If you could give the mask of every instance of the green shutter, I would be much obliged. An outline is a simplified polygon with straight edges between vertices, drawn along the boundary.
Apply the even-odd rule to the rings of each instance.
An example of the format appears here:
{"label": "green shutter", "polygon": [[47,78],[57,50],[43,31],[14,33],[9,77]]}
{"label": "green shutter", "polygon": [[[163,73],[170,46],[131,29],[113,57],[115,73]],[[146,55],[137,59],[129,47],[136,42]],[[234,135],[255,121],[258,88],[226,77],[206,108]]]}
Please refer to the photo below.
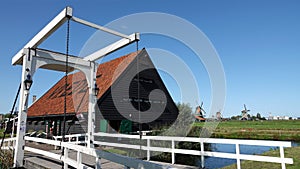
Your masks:
{"label": "green shutter", "polygon": [[101,119],[100,122],[100,132],[107,132],[107,120],[103,119]]}
{"label": "green shutter", "polygon": [[120,129],[120,133],[130,134],[132,131],[132,121],[128,120],[122,120],[121,122]]}

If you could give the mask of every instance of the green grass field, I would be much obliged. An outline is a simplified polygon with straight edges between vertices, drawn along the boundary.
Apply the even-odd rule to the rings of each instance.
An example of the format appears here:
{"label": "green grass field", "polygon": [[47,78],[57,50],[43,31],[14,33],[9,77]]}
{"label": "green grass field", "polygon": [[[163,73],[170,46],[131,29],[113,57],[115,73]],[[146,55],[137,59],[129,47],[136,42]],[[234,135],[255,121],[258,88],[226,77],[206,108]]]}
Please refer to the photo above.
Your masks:
{"label": "green grass field", "polygon": [[0,129],[0,137],[2,138],[5,130],[4,129]]}
{"label": "green grass field", "polygon": [[[257,139],[274,140],[295,141],[300,142],[300,120],[283,120],[281,121],[230,121],[220,122],[212,134],[212,137],[219,138],[231,138],[252,139]],[[209,124],[206,124],[202,122],[198,122],[193,125],[196,127],[204,127],[213,122],[205,122]]]}
{"label": "green grass field", "polygon": [[[212,137],[219,138],[226,138],[249,139],[275,140],[289,141],[293,141],[300,142],[300,120],[283,120],[281,121],[230,121],[220,122],[212,134]],[[241,168],[246,169],[260,168],[261,169],[281,169],[281,164],[263,162],[247,161],[243,161],[241,164]],[[288,169],[300,169],[300,146],[297,147],[285,148],[285,157],[294,159],[294,165],[286,165]],[[272,150],[264,153],[263,155],[279,157],[279,150]],[[199,123],[194,124],[195,127],[200,127],[211,126],[212,124]],[[237,164],[234,164],[223,168],[226,169],[235,169]]]}
{"label": "green grass field", "polygon": [[[251,169],[255,168],[264,169],[281,169],[281,164],[273,163],[262,162],[250,161],[242,161],[241,164],[241,168],[246,169]],[[293,158],[294,162],[294,164],[286,164],[286,168],[289,169],[299,169],[300,167],[300,148],[299,146],[297,147],[285,148],[285,157],[288,158]],[[279,157],[279,150],[274,150],[270,151],[263,153],[263,155]],[[222,168],[225,169],[236,169],[236,164],[235,164]]]}

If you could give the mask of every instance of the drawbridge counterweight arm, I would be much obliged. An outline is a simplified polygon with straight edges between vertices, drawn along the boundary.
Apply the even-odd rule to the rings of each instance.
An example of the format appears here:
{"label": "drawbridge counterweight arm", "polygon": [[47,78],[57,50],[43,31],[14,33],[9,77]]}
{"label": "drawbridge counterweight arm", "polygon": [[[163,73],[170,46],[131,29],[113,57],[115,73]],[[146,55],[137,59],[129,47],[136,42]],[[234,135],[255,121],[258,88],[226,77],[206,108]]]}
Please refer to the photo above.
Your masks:
{"label": "drawbridge counterweight arm", "polygon": [[58,29],[69,19],[78,23],[97,29],[117,36],[121,37],[122,39],[102,49],[101,49],[90,55],[85,57],[84,60],[89,61],[95,61],[100,58],[109,54],[134,42],[139,41],[140,39],[139,33],[134,33],[130,35],[126,35],[116,31],[96,24],[79,18],[73,16],[73,10],[71,7],[67,7],[62,11],[53,19],[38,33],[12,58],[12,65],[22,65],[23,61],[24,54],[23,51],[25,48],[31,48],[35,49],[45,40],[53,33]]}

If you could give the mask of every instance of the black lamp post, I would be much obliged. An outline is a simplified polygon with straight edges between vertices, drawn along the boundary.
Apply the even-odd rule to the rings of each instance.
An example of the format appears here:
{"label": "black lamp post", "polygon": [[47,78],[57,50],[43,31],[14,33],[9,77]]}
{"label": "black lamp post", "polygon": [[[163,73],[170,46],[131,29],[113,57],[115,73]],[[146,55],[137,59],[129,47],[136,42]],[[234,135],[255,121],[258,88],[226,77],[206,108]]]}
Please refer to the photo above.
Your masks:
{"label": "black lamp post", "polygon": [[27,77],[26,75],[26,80],[24,81],[25,89],[25,90],[29,90],[31,87],[33,82],[31,78],[31,75],[29,74],[29,70],[27,67],[26,72],[28,72]]}
{"label": "black lamp post", "polygon": [[93,90],[94,92],[95,97],[96,96],[97,96],[99,92],[100,89],[98,88],[96,82]]}

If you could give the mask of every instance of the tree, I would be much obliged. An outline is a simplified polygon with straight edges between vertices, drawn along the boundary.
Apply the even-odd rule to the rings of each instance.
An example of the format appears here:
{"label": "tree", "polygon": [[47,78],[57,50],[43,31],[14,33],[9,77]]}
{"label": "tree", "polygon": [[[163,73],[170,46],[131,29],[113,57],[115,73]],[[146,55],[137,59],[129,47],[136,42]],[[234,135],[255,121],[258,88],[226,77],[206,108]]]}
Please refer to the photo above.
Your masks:
{"label": "tree", "polygon": [[249,114],[247,114],[247,118],[250,119],[251,117],[251,115]]}
{"label": "tree", "polygon": [[190,130],[193,125],[193,123],[195,120],[194,116],[192,114],[192,108],[189,104],[185,103],[177,103],[177,107],[179,111],[179,113],[176,121],[173,123],[172,127],[167,130],[164,134],[166,135],[173,136],[187,136]]}
{"label": "tree", "polygon": [[4,115],[4,118],[14,118],[12,117],[14,116],[9,113],[8,113]]}
{"label": "tree", "polygon": [[260,120],[261,120],[261,114],[259,113],[257,113],[256,118]]}
{"label": "tree", "polygon": [[237,116],[233,116],[232,115],[231,120],[238,120],[243,116],[238,115]]}

